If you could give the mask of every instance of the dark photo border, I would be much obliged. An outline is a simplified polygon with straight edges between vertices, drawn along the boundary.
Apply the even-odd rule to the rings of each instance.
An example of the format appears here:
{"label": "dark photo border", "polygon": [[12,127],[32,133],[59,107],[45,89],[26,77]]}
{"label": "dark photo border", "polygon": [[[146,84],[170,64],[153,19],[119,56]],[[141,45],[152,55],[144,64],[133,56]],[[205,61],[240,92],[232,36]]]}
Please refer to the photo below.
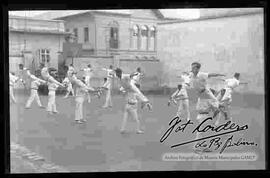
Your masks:
{"label": "dark photo border", "polygon": [[[202,176],[211,174],[216,175],[222,174],[226,176],[232,174],[241,174],[250,175],[251,173],[256,175],[269,173],[269,152],[268,154],[269,146],[268,138],[269,133],[268,130],[269,126],[268,113],[268,108],[269,104],[268,97],[269,82],[267,77],[269,73],[269,63],[267,58],[269,55],[268,27],[269,13],[268,3],[266,1],[242,1],[238,0],[234,1],[203,1],[199,2],[193,1],[168,1],[164,0],[154,1],[143,1],[139,0],[133,1],[128,0],[126,1],[111,1],[107,0],[89,1],[71,1],[58,2],[58,0],[51,1],[45,0],[40,1],[28,0],[21,1],[17,0],[11,0],[8,2],[1,4],[1,34],[0,41],[2,42],[1,55],[1,80],[0,80],[4,96],[4,102],[1,108],[2,108],[0,123],[1,127],[1,142],[0,144],[2,148],[0,160],[2,161],[1,172],[9,176],[42,176],[46,177],[55,176],[79,177],[100,176],[113,176],[111,175],[120,176],[118,175],[127,176],[132,173],[136,176],[143,175],[148,176],[152,175],[157,176],[176,176],[197,175]],[[264,26],[265,44],[265,72],[265,148],[265,153],[266,157],[265,160],[266,170],[264,171],[206,171],[167,171],[133,172],[126,172],[82,173],[76,173],[30,174],[10,174],[10,126],[9,120],[10,116],[9,112],[10,108],[9,103],[9,76],[8,74],[9,70],[8,27],[8,10],[68,10],[101,9],[151,9],[174,8],[219,8],[234,7],[264,7],[264,18],[265,22]]]}

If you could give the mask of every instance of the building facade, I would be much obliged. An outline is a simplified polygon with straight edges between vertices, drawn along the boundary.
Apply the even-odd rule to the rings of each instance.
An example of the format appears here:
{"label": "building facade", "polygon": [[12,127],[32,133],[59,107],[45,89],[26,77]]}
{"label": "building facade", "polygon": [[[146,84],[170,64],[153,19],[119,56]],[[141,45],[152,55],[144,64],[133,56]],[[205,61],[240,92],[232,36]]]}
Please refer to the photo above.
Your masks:
{"label": "building facade", "polygon": [[43,20],[31,18],[27,18],[14,16],[9,16],[9,65],[10,71],[15,72],[18,70],[18,64],[22,63],[33,72],[38,69],[38,68],[41,63],[45,64],[50,67],[58,69],[58,59],[62,54],[62,46],[64,41],[67,34],[64,27],[64,22],[60,20]]}
{"label": "building facade", "polygon": [[106,73],[100,69],[112,65],[115,67],[121,67],[125,73],[130,73],[135,71],[137,67],[141,67],[146,75],[143,81],[144,90],[160,86],[160,81],[158,77],[161,73],[161,66],[158,58],[157,57],[157,36],[158,34],[157,23],[163,20],[162,14],[156,10],[146,10],[114,11],[116,10],[100,11],[96,10],[94,11],[89,11],[57,18],[54,19],[65,21],[65,29],[67,33],[72,33],[75,37],[75,43],[81,44],[81,49],[75,50],[73,56],[66,54],[67,50],[64,51],[64,57],[61,63],[67,66],[71,63],[75,64],[74,66],[79,69],[91,63],[95,69],[95,73],[92,79],[93,83],[101,83],[106,75]]}
{"label": "building facade", "polygon": [[152,10],[133,10],[129,12],[97,11],[91,11],[64,17],[57,18],[65,21],[66,32],[73,32],[77,38],[77,42],[83,44],[82,56],[97,55],[97,56],[120,55],[120,58],[133,59],[151,59],[155,60],[157,58],[156,54],[157,38],[157,23],[162,19],[162,15]]}

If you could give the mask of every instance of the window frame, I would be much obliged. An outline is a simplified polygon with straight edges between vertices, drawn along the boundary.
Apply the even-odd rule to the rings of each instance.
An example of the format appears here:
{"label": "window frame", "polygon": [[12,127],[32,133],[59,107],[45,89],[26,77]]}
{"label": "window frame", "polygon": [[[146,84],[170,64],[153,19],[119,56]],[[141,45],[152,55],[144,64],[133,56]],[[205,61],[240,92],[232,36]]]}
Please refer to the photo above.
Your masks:
{"label": "window frame", "polygon": [[[147,38],[149,36],[148,31],[149,33],[149,29],[146,25],[142,25],[144,26],[141,26],[141,35],[142,37],[146,37]],[[145,35],[144,33],[145,31]]]}
{"label": "window frame", "polygon": [[[156,43],[157,29],[155,26],[151,26],[149,29],[149,50],[154,51],[156,51]],[[153,44],[152,42],[153,39]]]}
{"label": "window frame", "polygon": [[78,28],[73,28],[74,38],[75,36],[75,41],[78,42]]}
{"label": "window frame", "polygon": [[[149,37],[151,38],[151,37],[155,38],[156,36],[156,29],[153,25],[150,29],[150,33]],[[155,35],[152,35],[153,34]]]}
{"label": "window frame", "polygon": [[110,29],[110,48],[114,49],[118,49],[119,47],[119,28],[117,27],[111,26]]}
{"label": "window frame", "polygon": [[[89,27],[84,27],[84,41],[85,43],[89,42]],[[87,32],[86,30],[87,28]]]}
{"label": "window frame", "polygon": [[40,63],[46,64],[51,62],[50,49],[44,48],[40,49],[39,50],[39,55]]}

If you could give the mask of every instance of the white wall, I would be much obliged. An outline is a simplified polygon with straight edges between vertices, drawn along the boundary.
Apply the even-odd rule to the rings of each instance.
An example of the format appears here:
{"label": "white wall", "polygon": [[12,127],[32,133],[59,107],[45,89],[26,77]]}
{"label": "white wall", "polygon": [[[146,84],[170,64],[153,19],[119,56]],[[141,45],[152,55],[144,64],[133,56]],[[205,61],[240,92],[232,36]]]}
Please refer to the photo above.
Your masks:
{"label": "white wall", "polygon": [[51,60],[50,64],[52,68],[53,67],[58,68],[58,51],[62,51],[62,45],[64,41],[64,36],[62,35],[47,34],[35,33],[26,33],[26,34],[14,32],[10,32],[9,37],[10,55],[17,54],[19,54],[23,49],[24,51],[24,39],[26,42],[26,50],[32,52],[33,56],[35,56],[38,49],[40,49],[45,48],[50,50],[50,54]]}
{"label": "white wall", "polygon": [[177,84],[176,74],[181,72],[190,70],[190,64],[195,61],[198,61],[202,63],[201,71],[225,73],[230,77],[236,72],[240,72],[242,75],[242,80],[250,82],[249,86],[238,88],[242,91],[250,91],[258,93],[264,93],[264,33],[263,14],[257,14],[235,17],[214,19],[210,20],[193,21],[182,23],[176,23],[159,25],[158,38],[158,57],[163,63],[164,70],[167,71],[165,78],[168,85],[173,86]]}

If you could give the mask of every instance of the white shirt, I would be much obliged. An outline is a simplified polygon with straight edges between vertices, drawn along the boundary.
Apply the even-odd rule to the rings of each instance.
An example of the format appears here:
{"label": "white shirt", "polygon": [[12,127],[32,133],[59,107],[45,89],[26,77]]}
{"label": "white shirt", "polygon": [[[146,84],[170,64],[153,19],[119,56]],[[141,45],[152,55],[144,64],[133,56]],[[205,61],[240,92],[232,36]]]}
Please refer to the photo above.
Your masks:
{"label": "white shirt", "polygon": [[120,81],[120,84],[125,91],[129,93],[127,94],[132,93],[136,93],[138,99],[144,102],[147,102],[148,100],[141,92],[136,86],[134,81],[130,79],[130,75],[129,75],[125,74],[127,75],[122,75],[122,77]]}
{"label": "white shirt", "polygon": [[41,73],[42,77],[46,78],[50,76],[49,75],[48,68],[47,67],[43,67],[41,70]]}
{"label": "white shirt", "polygon": [[19,79],[18,77],[10,73],[9,74],[9,82],[10,86],[14,86],[15,82]]}
{"label": "white shirt", "polygon": [[234,89],[238,86],[240,85],[240,81],[235,78],[230,78],[232,79],[226,79],[225,82],[226,84],[225,88],[229,88],[233,90]]}
{"label": "white shirt", "polygon": [[87,92],[88,91],[85,87],[81,86],[76,86],[76,96],[85,96],[85,95]]}
{"label": "white shirt", "polygon": [[29,76],[31,79],[31,75],[30,70],[24,67],[23,69],[19,69],[19,74],[17,75],[21,78],[19,79],[26,80],[30,78],[28,78]]}
{"label": "white shirt", "polygon": [[86,67],[88,68],[83,69],[84,73],[84,76],[88,76],[91,77],[93,72],[91,71],[93,71],[92,68]]}
{"label": "white shirt", "polygon": [[173,94],[171,97],[176,100],[184,99],[188,99],[188,95],[186,90],[186,86],[184,85],[182,85],[182,87],[180,91],[178,90],[174,93]]}
{"label": "white shirt", "polygon": [[71,83],[68,77],[64,77],[66,78],[61,82],[66,86],[70,86],[71,84]]}
{"label": "white shirt", "polygon": [[72,70],[68,70],[67,72],[67,76],[70,77],[72,77],[74,74]]}
{"label": "white shirt", "polygon": [[21,79],[25,79],[26,78],[25,74],[25,70],[23,69],[19,69],[17,74]]}
{"label": "white shirt", "polygon": [[139,95],[135,92],[128,92],[126,98],[127,103],[135,104],[139,103],[138,102]]}
{"label": "white shirt", "polygon": [[136,83],[139,83],[142,75],[143,74],[139,72],[135,72],[133,75],[132,79],[135,80]]}
{"label": "white shirt", "polygon": [[181,76],[183,80],[182,84],[183,83],[186,84],[190,84],[191,79],[190,76],[186,75],[181,75]]}
{"label": "white shirt", "polygon": [[69,65],[68,70],[75,72],[75,68],[71,66],[70,67]]}
{"label": "white shirt", "polygon": [[199,71],[196,77],[191,71],[190,76],[190,81],[192,88],[196,89],[195,90],[200,92],[202,90],[207,88],[207,85],[208,73],[202,72]]}
{"label": "white shirt", "polygon": [[33,80],[31,83],[31,89],[36,89],[37,90],[39,86],[41,83],[41,82],[37,80]]}
{"label": "white shirt", "polygon": [[49,92],[50,91],[56,91],[56,90],[58,87],[58,85],[54,83],[49,82],[48,85]]}
{"label": "white shirt", "polygon": [[107,78],[113,78],[114,76],[114,70],[112,69],[107,69],[103,68],[103,70],[107,71]]}
{"label": "white shirt", "polygon": [[61,82],[66,84],[71,83],[69,79],[67,78],[69,77],[65,77],[63,81]]}

